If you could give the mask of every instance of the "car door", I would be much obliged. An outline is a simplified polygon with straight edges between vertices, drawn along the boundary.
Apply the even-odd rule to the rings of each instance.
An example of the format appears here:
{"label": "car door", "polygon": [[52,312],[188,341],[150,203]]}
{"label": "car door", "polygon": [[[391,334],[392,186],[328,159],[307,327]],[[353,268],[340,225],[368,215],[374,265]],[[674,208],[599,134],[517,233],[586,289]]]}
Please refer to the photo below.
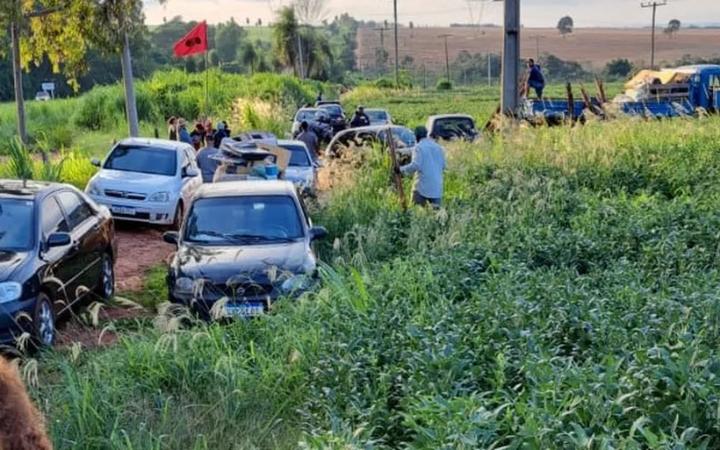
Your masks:
{"label": "car door", "polygon": [[68,220],[72,242],[71,246],[73,271],[75,275],[72,285],[73,291],[72,302],[76,301],[95,288],[100,278],[101,272],[101,262],[102,254],[105,249],[105,243],[100,228],[101,223],[94,211],[77,193],[67,190],[61,192],[56,196]]}
{"label": "car door", "polygon": [[[52,290],[56,311],[60,311],[66,308],[72,301],[74,289],[75,270],[74,255],[71,251],[71,245],[62,247],[43,248],[42,258],[47,262],[47,270],[43,275],[42,284]],[[43,200],[40,206],[41,239],[44,244],[50,235],[56,233],[69,233],[70,229],[67,218],[60,206],[55,195],[53,195]]]}
{"label": "car door", "polygon": [[187,177],[185,174],[189,169],[193,169],[198,174],[200,171],[197,164],[197,160],[193,150],[189,148],[186,148],[182,150],[181,160],[182,158],[182,164],[180,173],[182,178],[182,187],[181,196],[186,207],[190,204],[195,192],[202,184],[202,176]]}

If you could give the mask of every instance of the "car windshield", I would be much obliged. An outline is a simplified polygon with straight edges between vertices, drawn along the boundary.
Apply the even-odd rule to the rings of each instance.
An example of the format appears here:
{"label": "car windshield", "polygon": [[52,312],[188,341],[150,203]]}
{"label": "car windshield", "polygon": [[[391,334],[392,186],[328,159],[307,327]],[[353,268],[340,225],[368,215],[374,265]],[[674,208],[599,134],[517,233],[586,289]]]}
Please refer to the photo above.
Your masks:
{"label": "car windshield", "polygon": [[10,199],[0,199],[0,251],[14,251],[29,250],[33,245],[33,202],[28,200]]}
{"label": "car windshield", "polygon": [[[416,145],[416,138],[414,132],[406,128],[394,127],[392,129],[392,133],[395,139],[395,143],[403,147],[412,147]],[[386,141],[386,130],[379,131],[379,135],[383,141]]]}
{"label": "car windshield", "polygon": [[380,110],[367,110],[366,113],[372,123],[377,122],[387,122],[388,118],[388,115],[386,111]]}
{"label": "car windshield", "polygon": [[120,145],[113,150],[105,162],[104,168],[113,170],[169,176],[175,176],[177,169],[177,155],[175,151],[142,146],[128,146]]}
{"label": "car windshield", "polygon": [[292,197],[285,195],[277,196],[243,196],[199,199],[193,205],[186,221],[184,241],[204,245],[257,245],[292,242],[302,238],[304,233],[296,203]]}
{"label": "car windshield", "polygon": [[314,109],[306,109],[304,110],[300,110],[296,115],[295,120],[296,122],[309,121],[313,120],[318,110]]}
{"label": "car windshield", "polygon": [[455,137],[470,136],[475,135],[475,123],[469,118],[456,117],[458,118],[448,118],[440,119],[435,122],[435,134],[447,139]]}
{"label": "car windshield", "polygon": [[333,117],[338,117],[343,115],[343,111],[341,107],[339,105],[331,104],[329,105],[325,105],[321,106],[322,109],[328,112],[329,115]]}
{"label": "car windshield", "polygon": [[291,157],[289,163],[289,167],[309,167],[312,165],[310,160],[308,156],[308,152],[304,146],[296,145],[284,145],[281,147],[291,152]]}

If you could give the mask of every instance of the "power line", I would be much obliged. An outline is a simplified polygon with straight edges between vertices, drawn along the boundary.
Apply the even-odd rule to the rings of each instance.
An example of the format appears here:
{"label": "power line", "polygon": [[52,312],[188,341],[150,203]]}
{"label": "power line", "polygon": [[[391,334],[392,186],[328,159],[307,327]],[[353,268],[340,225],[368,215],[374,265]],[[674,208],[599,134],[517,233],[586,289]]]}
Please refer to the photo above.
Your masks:
{"label": "power line", "polygon": [[652,1],[640,3],[642,8],[652,8],[652,23],[651,46],[651,61],[650,68],[653,69],[655,68],[655,53],[656,19],[656,12],[658,7],[665,6],[667,5],[667,0],[660,1]]}

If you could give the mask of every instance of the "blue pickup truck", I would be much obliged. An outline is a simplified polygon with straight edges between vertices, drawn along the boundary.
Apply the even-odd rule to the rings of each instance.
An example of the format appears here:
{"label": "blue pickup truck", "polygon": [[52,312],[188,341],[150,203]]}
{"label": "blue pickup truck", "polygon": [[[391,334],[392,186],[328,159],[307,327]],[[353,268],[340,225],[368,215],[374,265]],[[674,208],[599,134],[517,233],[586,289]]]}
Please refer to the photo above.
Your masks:
{"label": "blue pickup truck", "polygon": [[[598,98],[589,98],[589,107],[601,115],[610,108],[616,112],[651,118],[671,117],[693,115],[699,110],[714,112],[720,111],[720,65],[694,65],[656,71],[644,70],[639,73],[625,85],[626,91],[604,107]],[[568,99],[527,99],[523,104],[522,117],[529,119],[543,119],[549,122],[568,119],[570,112]],[[588,108],[588,102],[584,99],[573,101],[573,118],[582,118]]]}

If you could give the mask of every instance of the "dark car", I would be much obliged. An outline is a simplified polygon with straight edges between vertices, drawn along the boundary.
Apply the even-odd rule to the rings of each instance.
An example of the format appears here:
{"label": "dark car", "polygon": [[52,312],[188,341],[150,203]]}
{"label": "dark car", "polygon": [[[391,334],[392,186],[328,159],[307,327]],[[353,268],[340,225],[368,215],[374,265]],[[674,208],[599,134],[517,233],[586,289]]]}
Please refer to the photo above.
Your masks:
{"label": "dark car", "polygon": [[62,184],[0,180],[0,344],[17,344],[20,336],[27,332],[34,347],[51,347],[56,339],[56,318],[68,311],[84,299],[110,299],[114,293],[114,264],[116,253],[113,222],[109,209],[98,205],[84,194],[73,187]]}
{"label": "dark car", "polygon": [[347,120],[344,112],[342,106],[336,103],[327,103],[318,106],[318,108],[327,112],[329,116],[331,125],[334,133],[337,133],[344,130],[348,127]]}
{"label": "dark car", "polygon": [[193,202],[180,233],[169,232],[164,235],[166,242],[177,244],[178,249],[169,269],[167,280],[171,302],[191,307],[204,318],[236,317],[247,318],[263,314],[280,297],[297,295],[313,286],[317,263],[312,243],[328,234],[324,228],[312,226],[293,184],[287,181],[240,181],[203,186]]}
{"label": "dark car", "polygon": [[479,138],[480,134],[472,117],[468,115],[458,114],[450,114],[446,115],[438,115],[429,117],[426,128],[429,134],[437,139],[450,141],[455,140],[462,140],[470,142],[474,141]]}

